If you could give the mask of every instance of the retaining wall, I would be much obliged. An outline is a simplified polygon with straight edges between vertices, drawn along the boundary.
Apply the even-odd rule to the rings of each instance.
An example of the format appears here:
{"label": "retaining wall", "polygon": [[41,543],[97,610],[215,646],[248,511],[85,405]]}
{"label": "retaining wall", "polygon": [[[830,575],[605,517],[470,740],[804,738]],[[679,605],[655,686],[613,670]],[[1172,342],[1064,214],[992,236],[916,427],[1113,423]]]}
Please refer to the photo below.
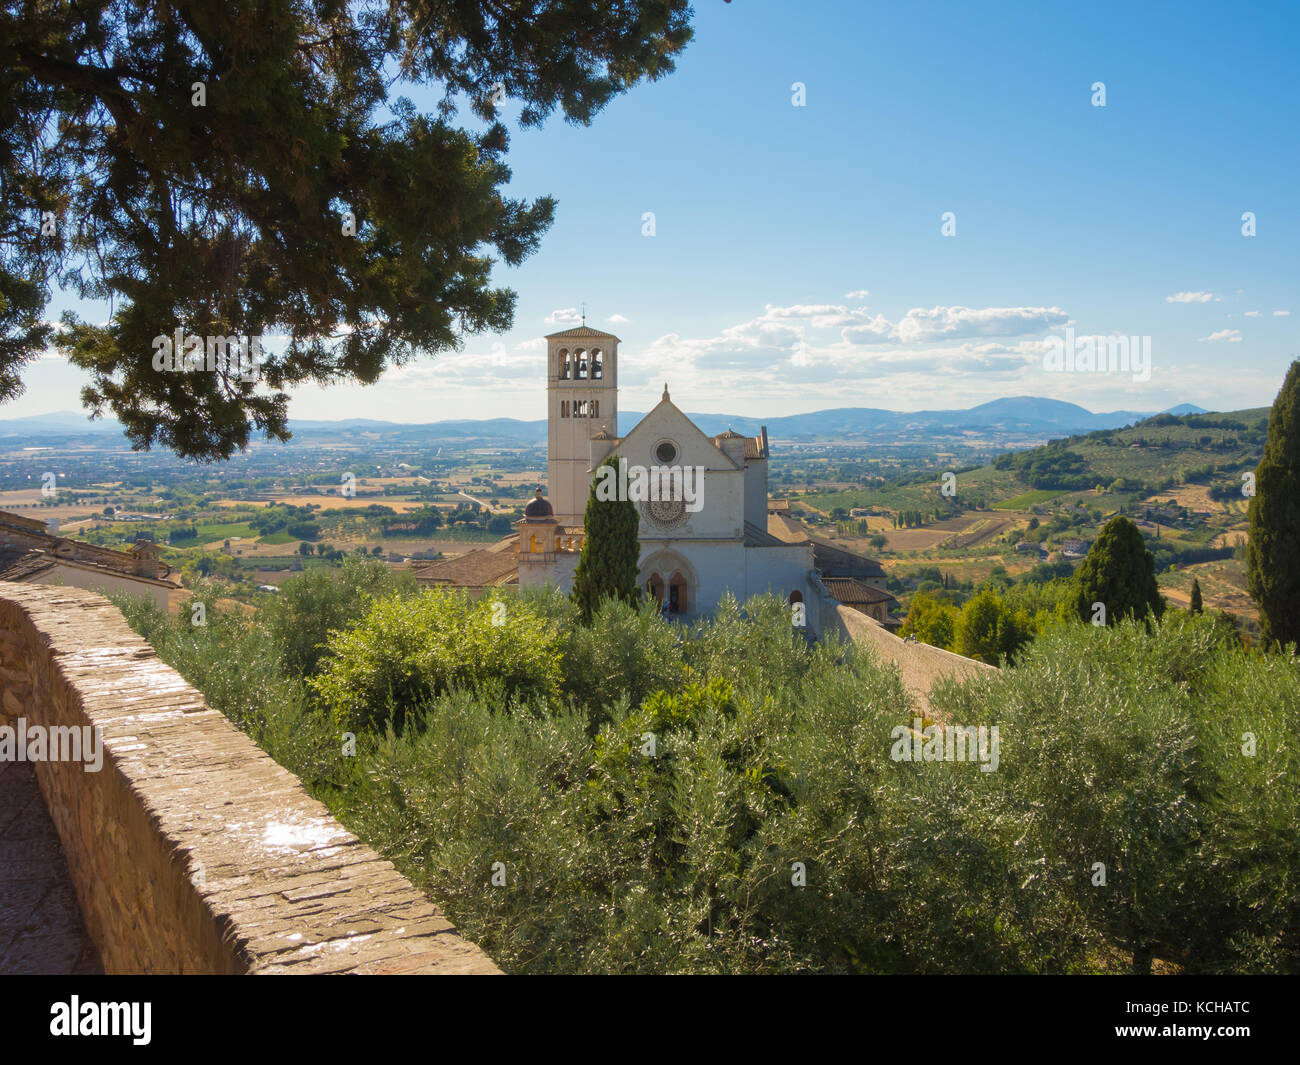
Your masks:
{"label": "retaining wall", "polygon": [[275,763],[159,658],[103,596],[79,589],[0,582],[0,725],[100,727],[104,762],[98,772],[87,772],[82,761],[35,761],[39,784],[60,837],[87,928],[109,973],[494,973],[500,971],[478,947],[464,940],[440,911],[392,866],[340,825],[292,774]]}

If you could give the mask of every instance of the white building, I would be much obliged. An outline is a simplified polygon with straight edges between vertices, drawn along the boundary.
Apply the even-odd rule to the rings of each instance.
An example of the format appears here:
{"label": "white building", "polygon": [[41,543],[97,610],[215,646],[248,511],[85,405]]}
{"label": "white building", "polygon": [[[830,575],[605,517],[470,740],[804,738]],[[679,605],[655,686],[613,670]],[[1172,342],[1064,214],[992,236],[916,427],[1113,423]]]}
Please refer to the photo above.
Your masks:
{"label": "white building", "polygon": [[519,585],[536,587],[551,584],[570,592],[582,542],[582,522],[595,469],[610,455],[625,459],[629,467],[702,467],[697,487],[699,508],[692,511],[683,498],[639,502],[640,580],[651,596],[678,616],[690,617],[713,611],[727,591],[741,602],[755,594],[774,593],[793,603],[804,603],[807,628],[818,634],[823,600],[830,601],[815,572],[812,543],[790,543],[767,533],[769,447],[765,427],[756,438],[730,432],[709,438],[672,402],[666,384],[661,401],[625,437],[617,438],[617,336],[583,326],[548,335],[548,453],[549,501],[538,498],[526,508],[517,545]]}

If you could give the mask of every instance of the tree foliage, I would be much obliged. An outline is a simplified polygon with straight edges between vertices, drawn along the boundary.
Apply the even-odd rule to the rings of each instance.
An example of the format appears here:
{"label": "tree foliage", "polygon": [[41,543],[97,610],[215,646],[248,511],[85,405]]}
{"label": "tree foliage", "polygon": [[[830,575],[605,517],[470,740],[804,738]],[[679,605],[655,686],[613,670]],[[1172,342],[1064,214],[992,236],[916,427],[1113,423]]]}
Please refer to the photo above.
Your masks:
{"label": "tree foliage", "polygon": [[[584,536],[580,557],[574,577],[572,594],[584,623],[589,623],[600,602],[610,597],[629,604],[639,602],[641,595],[637,580],[640,546],[638,537],[639,515],[631,500],[599,500],[596,493],[598,478],[594,478],[584,516]],[[601,465],[617,469],[618,459],[611,455]]]}
{"label": "tree foliage", "polygon": [[1147,549],[1141,531],[1129,518],[1118,514],[1102,529],[1076,573],[1078,585],[1077,613],[1082,620],[1092,620],[1095,603],[1104,604],[1106,625],[1110,625],[1126,618],[1152,616],[1158,619],[1163,614],[1165,603],[1156,581],[1154,557]]}
{"label": "tree foliage", "polygon": [[1271,410],[1264,454],[1255,473],[1256,494],[1249,504],[1249,536],[1247,550],[1248,589],[1259,608],[1260,635],[1263,642],[1300,646],[1300,360],[1293,362]]}
{"label": "tree foliage", "polygon": [[953,635],[953,648],[958,654],[997,666],[1002,659],[1012,657],[1031,636],[1030,620],[1021,612],[1014,611],[995,590],[987,589],[967,602],[958,616]]}
{"label": "tree foliage", "polygon": [[[516,295],[490,283],[494,257],[514,266],[533,251],[555,213],[553,200],[506,197],[508,132],[496,114],[506,98],[521,105],[520,124],[535,126],[558,108],[570,122],[587,123],[611,99],[641,79],[665,76],[690,37],[688,0],[637,0],[615,4],[552,0],[529,4],[412,0],[287,0],[283,3],[96,0],[37,4],[8,0],[0,13],[0,401],[21,392],[20,371],[53,337],[41,317],[55,284],[112,305],[108,324],[95,326],[67,313],[56,343],[72,363],[91,374],[82,399],[94,414],[116,414],[137,448],[161,444],[200,460],[228,457],[257,431],[287,439],[287,388],[304,382],[375,381],[388,366],[460,345],[468,335],[510,327]],[[283,346],[264,351],[260,384],[228,369],[173,373],[155,369],[153,341],[178,330],[195,337],[283,337]],[[391,93],[399,86],[442,95],[432,115]],[[475,120],[456,121],[464,103]]]}
{"label": "tree foliage", "polygon": [[[132,621],[165,657],[323,798],[337,816],[443,905],[459,929],[510,972],[1144,972],[1156,958],[1190,973],[1300,972],[1300,791],[1300,673],[1288,658],[1244,652],[1230,627],[1174,610],[1160,622],[1049,626],[1008,668],[938,685],[929,692],[935,720],[1001,730],[997,771],[962,762],[891,760],[892,731],[916,715],[897,672],[864,650],[831,642],[810,646],[793,631],[782,599],[732,600],[688,631],[612,599],[601,604],[596,621],[618,635],[608,641],[577,622],[577,605],[552,592],[506,598],[506,624],[492,629],[493,606],[426,592],[342,624],[360,642],[332,639],[320,675],[329,675],[336,650],[355,665],[362,633],[376,671],[356,671],[348,690],[381,692],[380,682],[432,640],[465,664],[462,684],[412,686],[404,715],[379,715],[358,728],[356,756],[343,756],[329,702],[281,667],[287,656],[263,616],[215,615],[201,629],[141,602],[128,607]],[[514,675],[556,679],[559,692],[536,698],[509,687],[482,639],[506,641],[517,610],[558,658],[558,672],[535,663]],[[506,889],[491,884],[494,862],[506,863]]]}
{"label": "tree foliage", "polygon": [[560,638],[554,622],[521,604],[471,599],[464,592],[436,589],[413,598],[397,595],[375,600],[353,627],[330,634],[327,657],[309,686],[340,728],[356,731],[402,725],[407,716],[438,695],[457,687],[475,690],[497,684],[506,697],[524,699],[553,697],[559,690]]}

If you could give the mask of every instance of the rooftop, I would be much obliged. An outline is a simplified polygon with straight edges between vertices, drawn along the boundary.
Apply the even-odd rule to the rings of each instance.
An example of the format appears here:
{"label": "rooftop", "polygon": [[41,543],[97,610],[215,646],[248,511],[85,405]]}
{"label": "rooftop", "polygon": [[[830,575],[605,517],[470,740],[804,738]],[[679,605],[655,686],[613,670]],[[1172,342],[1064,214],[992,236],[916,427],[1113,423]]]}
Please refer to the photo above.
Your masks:
{"label": "rooftop", "polygon": [[897,599],[886,591],[863,583],[853,578],[844,578],[824,577],[821,582],[836,601],[848,605],[873,605],[883,603],[896,603]]}
{"label": "rooftop", "polygon": [[582,325],[546,335],[545,339],[607,338],[618,341],[618,336]]}
{"label": "rooftop", "polygon": [[517,576],[518,565],[514,551],[515,537],[509,537],[487,548],[472,550],[454,558],[413,564],[410,571],[421,585],[441,585],[469,588],[484,588],[512,583]]}

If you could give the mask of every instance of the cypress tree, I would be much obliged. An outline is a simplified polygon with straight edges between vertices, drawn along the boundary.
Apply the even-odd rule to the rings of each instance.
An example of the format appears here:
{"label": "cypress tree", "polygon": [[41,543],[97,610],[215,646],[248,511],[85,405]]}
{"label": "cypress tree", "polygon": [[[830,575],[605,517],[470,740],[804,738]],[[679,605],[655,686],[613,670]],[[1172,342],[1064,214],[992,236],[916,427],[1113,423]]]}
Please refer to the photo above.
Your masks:
{"label": "cypress tree", "polygon": [[1202,595],[1198,579],[1194,579],[1191,594],[1189,609],[1190,613],[1195,614],[1201,614],[1203,611]]}
{"label": "cypress tree", "polygon": [[[600,479],[597,475],[594,479],[584,515],[584,538],[578,565],[574,577],[572,597],[578,606],[583,623],[588,625],[601,599],[614,598],[633,604],[639,603],[638,568],[640,548],[638,536],[639,516],[633,503],[628,499],[603,501],[597,498],[596,487]],[[613,467],[617,473],[618,460],[612,455],[600,465]]]}
{"label": "cypress tree", "polygon": [[1268,424],[1268,438],[1262,459],[1255,472],[1255,494],[1249,505],[1249,539],[1247,547],[1248,590],[1258,607],[1262,645],[1300,643],[1300,360],[1294,361],[1273,405]]}
{"label": "cypress tree", "polygon": [[1141,532],[1131,520],[1117,515],[1104,527],[1079,568],[1076,576],[1079,586],[1077,605],[1079,616],[1086,621],[1091,621],[1094,602],[1105,604],[1107,626],[1125,617],[1144,617],[1149,613],[1158,619],[1163,614],[1165,603],[1159,591],[1152,554],[1147,550]]}

